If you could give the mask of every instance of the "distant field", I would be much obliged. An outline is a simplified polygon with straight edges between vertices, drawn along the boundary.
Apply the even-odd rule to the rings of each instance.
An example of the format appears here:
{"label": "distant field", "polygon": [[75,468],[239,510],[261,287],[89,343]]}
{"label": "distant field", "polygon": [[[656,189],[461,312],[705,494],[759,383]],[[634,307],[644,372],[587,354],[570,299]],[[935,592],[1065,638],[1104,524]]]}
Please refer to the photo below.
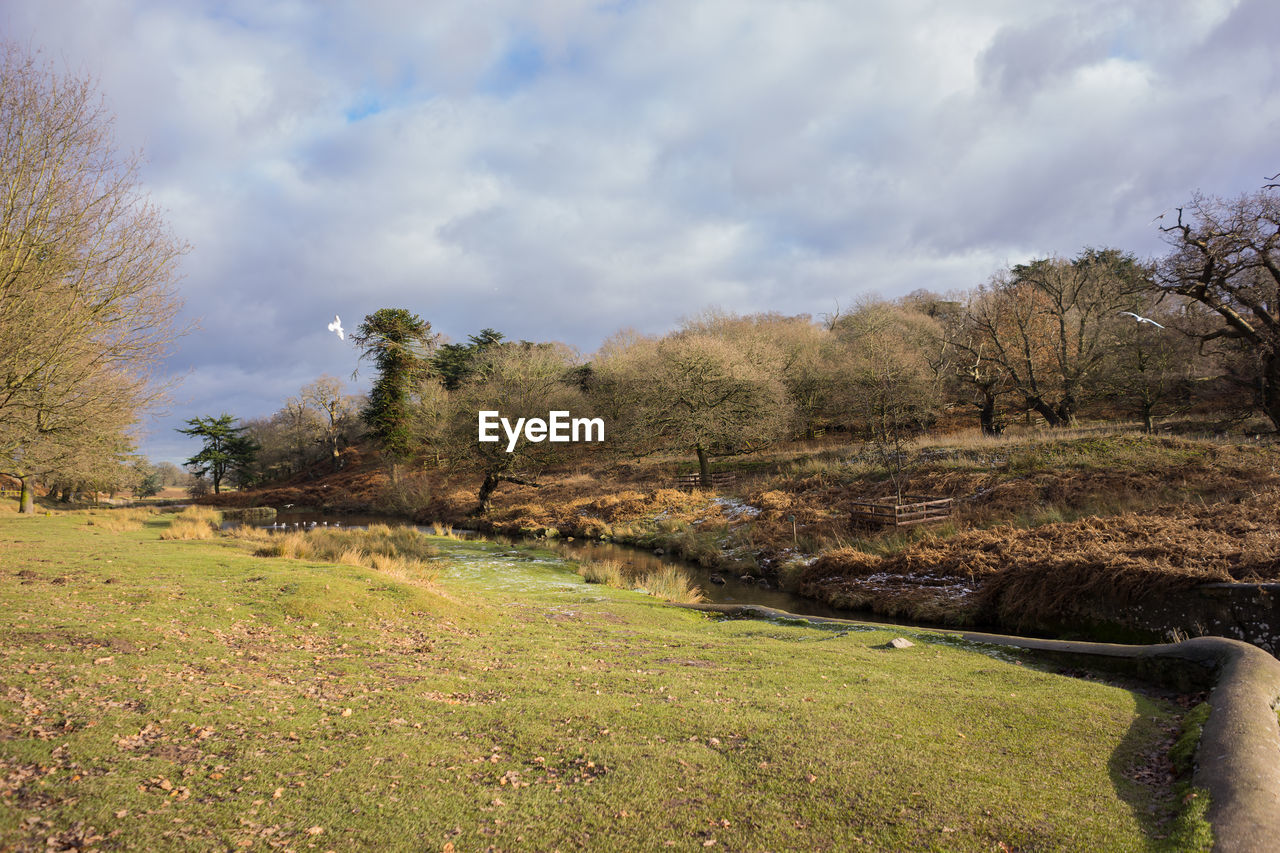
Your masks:
{"label": "distant field", "polygon": [[551,849],[908,850],[1185,850],[1204,845],[1207,827],[1185,813],[1178,819],[1166,755],[1182,709],[1115,686],[1061,676],[920,635],[912,649],[884,649],[894,632],[720,621],[664,606],[650,597],[587,584],[558,559],[440,538],[438,560],[416,576],[358,566],[251,556],[251,545],[228,538],[160,539],[174,516],[107,512],[0,518],[0,650],[0,849]]}

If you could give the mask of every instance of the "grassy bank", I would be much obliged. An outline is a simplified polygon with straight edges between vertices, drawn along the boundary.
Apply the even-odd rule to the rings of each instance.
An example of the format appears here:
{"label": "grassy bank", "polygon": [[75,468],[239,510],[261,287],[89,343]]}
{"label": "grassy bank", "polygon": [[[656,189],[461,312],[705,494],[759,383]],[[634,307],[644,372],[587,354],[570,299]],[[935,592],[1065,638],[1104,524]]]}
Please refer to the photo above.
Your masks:
{"label": "grassy bank", "polygon": [[761,577],[834,606],[948,624],[989,624],[1020,630],[1090,623],[1095,602],[1159,597],[1202,582],[1280,579],[1280,542],[1267,534],[1279,520],[1272,509],[1280,492],[1280,448],[1269,436],[1203,437],[1140,434],[1106,425],[1066,430],[1023,430],[993,439],[974,432],[932,436],[910,448],[907,491],[954,499],[954,517],[944,524],[900,530],[869,530],[852,524],[853,502],[890,496],[894,489],[876,452],[846,439],[792,444],[718,462],[717,468],[738,471],[737,481],[717,494],[671,489],[671,477],[691,464],[684,458],[606,459],[546,473],[539,488],[504,484],[486,518],[474,518],[475,482],[440,471],[412,472],[393,487],[379,470],[343,471],[336,479],[223,497],[227,503],[266,503],[391,510],[424,522],[436,520],[514,535],[559,535],[619,542],[664,552],[717,570]]}
{"label": "grassy bank", "polygon": [[386,573],[374,567],[251,553],[261,545],[231,538],[162,540],[171,518],[156,515],[118,526],[101,514],[26,518],[0,515],[0,650],[6,661],[0,717],[0,847],[131,849],[644,849],[1115,850],[1188,849],[1203,823],[1176,824],[1167,750],[1178,730],[1179,706],[1106,684],[1069,678],[918,636],[910,649],[885,648],[893,633],[721,621],[663,606],[654,598],[586,583],[562,560],[494,545],[435,537],[431,573]]}

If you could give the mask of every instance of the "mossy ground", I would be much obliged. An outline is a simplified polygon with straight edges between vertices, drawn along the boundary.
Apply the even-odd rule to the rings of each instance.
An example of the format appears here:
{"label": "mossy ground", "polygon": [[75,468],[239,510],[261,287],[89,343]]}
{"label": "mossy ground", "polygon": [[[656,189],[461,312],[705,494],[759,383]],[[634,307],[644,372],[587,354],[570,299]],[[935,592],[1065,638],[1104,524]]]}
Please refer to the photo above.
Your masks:
{"label": "mossy ground", "polygon": [[439,576],[416,584],[359,566],[255,556],[237,539],[161,540],[170,519],[157,515],[135,525],[87,524],[99,516],[69,513],[31,518],[0,515],[0,656],[0,848],[193,849],[485,849],[1124,850],[1185,849],[1184,838],[1168,838],[1175,806],[1171,783],[1149,769],[1164,757],[1181,713],[1175,704],[1103,683],[1070,678],[920,635],[911,649],[884,649],[893,632],[717,620],[665,606],[648,596],[585,584],[570,565],[548,555],[440,538]]}

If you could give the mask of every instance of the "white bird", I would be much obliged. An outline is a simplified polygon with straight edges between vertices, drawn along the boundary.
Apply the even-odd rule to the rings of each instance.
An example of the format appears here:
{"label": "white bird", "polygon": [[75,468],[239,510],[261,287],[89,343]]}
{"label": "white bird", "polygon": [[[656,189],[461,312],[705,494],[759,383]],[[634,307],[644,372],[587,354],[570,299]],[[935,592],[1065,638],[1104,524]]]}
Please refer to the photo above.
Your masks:
{"label": "white bird", "polygon": [[1127,311],[1123,311],[1119,314],[1131,316],[1140,323],[1148,323],[1164,330],[1164,326],[1153,320],[1139,315],[1133,312]]}
{"label": "white bird", "polygon": [[335,318],[332,323],[328,324],[328,330],[336,333],[341,340],[345,340],[345,333],[342,327],[340,317],[339,315],[335,314]]}

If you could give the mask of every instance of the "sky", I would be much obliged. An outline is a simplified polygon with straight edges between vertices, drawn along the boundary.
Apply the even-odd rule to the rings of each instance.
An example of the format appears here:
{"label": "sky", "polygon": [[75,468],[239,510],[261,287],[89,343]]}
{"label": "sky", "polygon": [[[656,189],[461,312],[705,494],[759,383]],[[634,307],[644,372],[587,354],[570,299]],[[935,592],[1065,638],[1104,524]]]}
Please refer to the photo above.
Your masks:
{"label": "sky", "polygon": [[93,77],[115,119],[116,146],[145,154],[142,184],[176,236],[190,245],[177,286],[195,330],[179,340],[165,370],[181,380],[166,413],[149,420],[140,449],[153,460],[183,461],[199,443],[172,430],[196,415],[266,416],[323,373],[366,389],[372,376],[353,345],[326,330],[336,313],[349,331],[379,307],[408,308],[453,341],[491,326],[513,339],[562,340],[588,355],[622,327],[661,334],[704,309],[822,316],[872,294],[892,298],[922,288],[944,293],[972,289],[1009,264],[1106,245],[1152,258],[1166,251],[1155,218],[1201,192],[1230,198],[1256,189],[1280,169],[1280,53],[1274,49],[1280,5],[1269,0],[935,0],[492,0],[277,2],[270,0],[5,0],[0,6],[0,33],[73,75]]}

